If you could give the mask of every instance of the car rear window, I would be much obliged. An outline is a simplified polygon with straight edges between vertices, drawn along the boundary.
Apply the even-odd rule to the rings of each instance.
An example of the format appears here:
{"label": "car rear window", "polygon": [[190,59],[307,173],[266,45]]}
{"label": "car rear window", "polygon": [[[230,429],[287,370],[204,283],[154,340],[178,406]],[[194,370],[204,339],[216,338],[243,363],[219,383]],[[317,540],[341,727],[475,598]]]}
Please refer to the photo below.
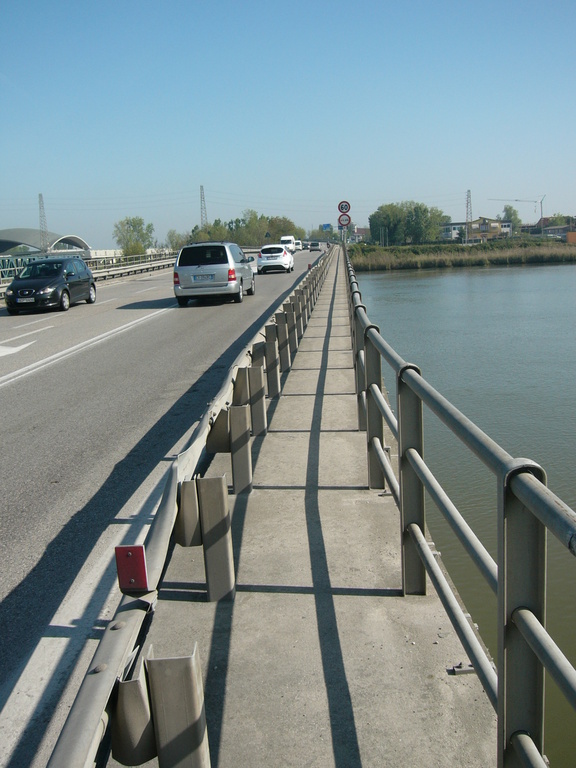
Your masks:
{"label": "car rear window", "polygon": [[261,249],[261,253],[265,255],[271,255],[282,254],[284,250],[284,248],[277,246],[269,246]]}
{"label": "car rear window", "polygon": [[216,264],[227,264],[227,256],[225,247],[221,245],[207,245],[203,246],[186,247],[182,249],[178,262],[179,266],[198,266]]}

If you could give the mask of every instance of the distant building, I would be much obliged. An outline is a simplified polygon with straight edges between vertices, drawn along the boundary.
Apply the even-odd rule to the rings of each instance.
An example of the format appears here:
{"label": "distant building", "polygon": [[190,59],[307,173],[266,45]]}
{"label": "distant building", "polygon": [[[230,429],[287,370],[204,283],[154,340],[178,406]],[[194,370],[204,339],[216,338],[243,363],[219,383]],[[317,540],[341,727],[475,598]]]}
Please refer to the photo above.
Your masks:
{"label": "distant building", "polygon": [[356,243],[370,240],[371,234],[369,228],[363,228],[354,226],[352,231],[349,230],[348,237],[348,241],[351,243]]}
{"label": "distant building", "polygon": [[[493,219],[485,217],[481,217],[472,221],[468,235],[468,242],[484,242],[491,239],[510,237],[512,233],[512,223],[509,221],[503,221],[499,219]],[[441,240],[459,240],[461,233],[466,233],[466,222],[451,222],[442,226],[441,231]]]}

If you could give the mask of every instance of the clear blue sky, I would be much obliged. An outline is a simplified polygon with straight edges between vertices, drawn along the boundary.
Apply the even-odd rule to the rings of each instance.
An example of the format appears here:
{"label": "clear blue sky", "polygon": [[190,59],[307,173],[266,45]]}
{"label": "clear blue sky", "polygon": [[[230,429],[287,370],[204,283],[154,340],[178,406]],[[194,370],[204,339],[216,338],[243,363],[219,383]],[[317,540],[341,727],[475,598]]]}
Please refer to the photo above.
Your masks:
{"label": "clear blue sky", "polygon": [[[576,3],[572,0],[480,0],[472,3],[461,0],[295,0],[279,3],[268,0],[100,0],[94,3],[63,0],[3,0],[1,13],[2,37],[0,60],[0,227],[38,227],[38,194],[42,192],[50,231],[82,235],[93,248],[112,248],[114,223],[127,216],[139,216],[152,223],[161,242],[170,228],[184,233],[200,222],[200,185],[204,187],[208,219],[234,219],[248,208],[267,215],[286,215],[307,230],[326,222],[337,224],[337,202],[348,199],[354,223],[367,227],[369,215],[384,203],[414,200],[440,208],[457,222],[466,218],[466,190],[471,189],[473,215],[496,216],[506,204],[489,198],[541,200],[545,216],[557,212],[576,215],[576,95]],[[525,223],[538,219],[541,204],[512,202]]]}

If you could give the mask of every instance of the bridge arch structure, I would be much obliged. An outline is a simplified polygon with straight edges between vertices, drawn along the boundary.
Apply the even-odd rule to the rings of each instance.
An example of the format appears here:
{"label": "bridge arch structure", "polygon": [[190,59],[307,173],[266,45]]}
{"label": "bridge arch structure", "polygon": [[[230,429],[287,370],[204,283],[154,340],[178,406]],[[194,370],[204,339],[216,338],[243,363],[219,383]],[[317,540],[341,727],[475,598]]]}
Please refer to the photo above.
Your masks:
{"label": "bridge arch structure", "polygon": [[[24,245],[42,252],[42,237],[40,229],[26,228],[15,228],[0,230],[0,255],[14,248]],[[76,235],[60,235],[52,232],[48,232],[48,251],[58,250],[58,246],[62,245],[81,250],[90,250],[90,247],[84,239]]]}

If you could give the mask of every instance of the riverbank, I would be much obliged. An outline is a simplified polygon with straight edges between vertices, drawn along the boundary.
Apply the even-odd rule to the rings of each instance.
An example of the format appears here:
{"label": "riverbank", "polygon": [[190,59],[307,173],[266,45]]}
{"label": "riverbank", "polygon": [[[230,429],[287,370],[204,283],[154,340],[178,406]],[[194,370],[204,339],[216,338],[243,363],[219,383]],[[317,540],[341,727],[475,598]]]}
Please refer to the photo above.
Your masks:
{"label": "riverbank", "polygon": [[362,243],[348,246],[348,253],[353,266],[357,272],[411,269],[428,269],[491,266],[498,266],[570,263],[576,263],[576,245],[556,241],[538,240],[516,240],[513,245],[502,240],[472,245],[443,244],[415,245],[384,247]]}

